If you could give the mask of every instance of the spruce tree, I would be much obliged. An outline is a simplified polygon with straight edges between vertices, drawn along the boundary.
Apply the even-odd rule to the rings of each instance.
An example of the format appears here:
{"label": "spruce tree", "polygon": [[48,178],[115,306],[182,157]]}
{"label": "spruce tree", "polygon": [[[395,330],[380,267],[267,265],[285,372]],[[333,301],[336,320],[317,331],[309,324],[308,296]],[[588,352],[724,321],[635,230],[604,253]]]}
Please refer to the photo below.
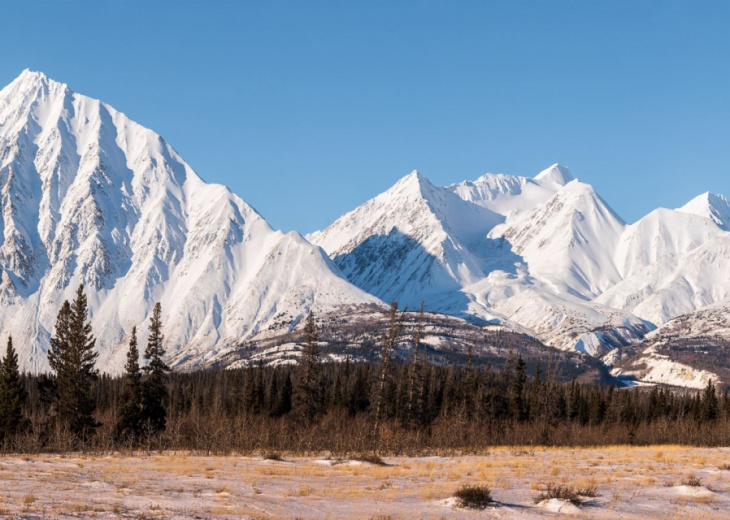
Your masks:
{"label": "spruce tree", "polygon": [[268,388],[266,395],[267,399],[267,411],[270,416],[276,416],[276,407],[277,397],[279,386],[278,375],[275,369],[271,374],[269,381]]}
{"label": "spruce tree", "polygon": [[119,407],[119,417],[117,425],[117,435],[122,438],[137,438],[142,432],[142,376],[139,364],[139,353],[137,340],[136,327],[132,327],[125,369],[124,386]]}
{"label": "spruce tree", "polygon": [[358,364],[353,367],[354,375],[352,378],[352,382],[348,387],[346,401],[346,407],[349,415],[354,417],[357,413],[364,412],[370,406],[368,376],[367,366]]}
{"label": "spruce tree", "polygon": [[96,406],[96,402],[92,394],[92,385],[98,376],[95,364],[98,353],[94,352],[95,342],[92,332],[91,325],[87,323],[88,313],[87,299],[83,292],[83,285],[79,285],[76,298],[71,304],[65,300],[57,317],[55,334],[51,341],[51,347],[48,354],[50,365],[56,375],[54,403],[59,421],[79,440],[86,441],[98,425],[93,416]]}
{"label": "spruce tree", "polygon": [[700,408],[700,414],[699,418],[702,423],[715,420],[719,414],[719,402],[716,393],[715,386],[712,380],[710,378],[703,392]]}
{"label": "spruce tree", "polygon": [[291,378],[289,374],[285,374],[283,382],[279,388],[277,388],[276,398],[271,414],[274,417],[279,417],[287,414],[291,411],[292,405],[292,397],[293,387]]}
{"label": "spruce tree", "polygon": [[304,327],[305,347],[300,361],[296,384],[293,395],[293,410],[298,417],[306,421],[311,421],[321,410],[321,393],[319,385],[319,375],[318,370],[319,366],[318,337],[314,313],[310,310]]}
{"label": "spruce tree", "polygon": [[262,412],[262,408],[265,398],[264,392],[263,371],[263,361],[260,357],[255,367],[249,367],[246,372],[247,376],[245,385],[243,402],[246,412],[253,415],[257,415]]}
{"label": "spruce tree", "polygon": [[165,430],[167,413],[166,402],[168,397],[167,382],[167,375],[170,369],[163,360],[165,353],[163,345],[163,338],[161,315],[161,305],[158,301],[154,306],[153,314],[150,320],[148,341],[144,356],[146,364],[143,368],[145,375],[142,384],[142,423],[149,433],[157,433]]}
{"label": "spruce tree", "polygon": [[0,440],[10,438],[18,433],[24,423],[22,409],[27,397],[27,394],[20,378],[17,354],[14,349],[11,336],[9,337],[5,356],[0,367]]}
{"label": "spruce tree", "polygon": [[518,421],[524,421],[526,418],[526,406],[524,393],[526,384],[526,365],[520,354],[514,364],[514,375],[511,380],[508,392],[509,394],[509,404],[511,416]]}

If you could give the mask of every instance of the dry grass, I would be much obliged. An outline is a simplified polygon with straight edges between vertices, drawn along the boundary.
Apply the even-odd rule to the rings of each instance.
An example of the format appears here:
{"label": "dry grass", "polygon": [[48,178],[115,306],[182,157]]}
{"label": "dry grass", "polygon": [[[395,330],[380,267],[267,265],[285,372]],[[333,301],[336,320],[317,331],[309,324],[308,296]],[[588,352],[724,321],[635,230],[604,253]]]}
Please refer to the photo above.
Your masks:
{"label": "dry grass", "polygon": [[[286,464],[270,463],[274,459],[198,456],[185,453],[133,457],[111,456],[64,457],[51,455],[19,458],[0,457],[0,475],[4,490],[1,505],[5,516],[16,517],[41,508],[45,516],[123,513],[130,517],[145,515],[139,503],[158,507],[148,515],[165,517],[188,514],[280,518],[334,518],[350,516],[348,512],[357,511],[356,518],[370,518],[374,507],[393,518],[453,516],[448,509],[434,515],[433,507],[462,488],[476,483],[488,489],[494,500],[530,509],[534,495],[549,491],[541,483],[549,482],[555,487],[570,488],[581,501],[600,487],[602,497],[586,511],[607,514],[595,518],[670,518],[672,510],[677,518],[691,517],[696,508],[706,508],[708,515],[730,508],[730,482],[718,469],[718,461],[727,460],[730,453],[709,449],[664,446],[658,447],[614,447],[590,449],[544,448],[490,448],[490,456],[389,458],[387,466],[368,459],[365,464],[354,464],[352,458],[334,466],[314,462],[317,457],[305,458],[288,455]],[[681,497],[661,483],[676,484],[691,477],[712,485],[718,497]],[[42,501],[29,491],[44,488]],[[641,503],[651,503],[652,509],[641,510]],[[477,514],[463,509],[458,515]],[[24,502],[27,495],[33,496],[33,502]],[[93,502],[82,502],[87,495]],[[505,509],[505,516],[511,517],[510,510]]]}
{"label": "dry grass", "polygon": [[296,493],[296,496],[305,497],[310,495],[314,493],[314,489],[310,486],[300,486]]}

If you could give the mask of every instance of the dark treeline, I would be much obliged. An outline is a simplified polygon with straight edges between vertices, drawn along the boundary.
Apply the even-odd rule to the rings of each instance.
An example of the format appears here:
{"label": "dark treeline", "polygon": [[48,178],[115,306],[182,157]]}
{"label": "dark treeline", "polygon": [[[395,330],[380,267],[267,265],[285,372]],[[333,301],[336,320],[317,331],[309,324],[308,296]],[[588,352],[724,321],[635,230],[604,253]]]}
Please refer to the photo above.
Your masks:
{"label": "dark treeline", "polygon": [[[85,413],[64,417],[64,405],[59,404],[60,373],[12,377],[13,351],[4,357],[0,380],[0,392],[13,396],[12,404],[0,408],[0,433],[5,451],[24,452],[79,450],[122,450],[179,449],[218,453],[253,453],[266,451],[356,453],[373,451],[392,454],[455,453],[482,452],[492,445],[579,445],[671,443],[695,445],[728,445],[730,441],[730,398],[711,383],[701,392],[654,387],[627,389],[560,381],[552,367],[538,365],[530,371],[521,356],[510,353],[503,369],[472,365],[470,358],[465,366],[441,366],[424,363],[419,356],[420,326],[412,336],[412,357],[407,363],[390,361],[390,352],[402,337],[396,307],[391,308],[391,320],[381,342],[381,360],[377,363],[321,363],[318,356],[316,323],[311,313],[305,323],[305,343],[301,360],[297,365],[267,366],[255,363],[240,369],[171,373],[161,361],[163,336],[158,304],[150,324],[151,332],[141,369],[135,331],[131,336],[126,375],[115,377],[95,375],[76,387],[86,398],[73,397]],[[82,312],[70,321],[70,330],[83,330]],[[88,341],[75,340],[84,348],[90,345]]]}
{"label": "dark treeline", "polygon": [[169,374],[166,425],[164,431],[146,431],[136,438],[120,437],[115,427],[119,422],[125,378],[100,376],[93,385],[98,427],[93,437],[81,446],[51,418],[52,405],[43,394],[49,376],[24,376],[23,381],[28,397],[24,411],[28,426],[22,433],[6,438],[5,450],[17,451],[88,449],[187,449],[218,453],[274,450],[304,452],[310,451],[357,452],[378,450],[389,453],[419,453],[444,450],[481,451],[492,445],[573,445],[673,443],[700,445],[727,445],[730,440],[730,400],[726,393],[718,397],[712,385],[703,392],[678,392],[660,388],[616,390],[612,387],[553,382],[549,373],[526,374],[520,357],[514,357],[505,370],[497,372],[488,368],[424,365],[415,375],[411,364],[390,364],[383,387],[382,404],[377,431],[375,409],[380,383],[380,365],[360,363],[318,364],[314,378],[316,392],[300,387],[298,366],[262,367]]}

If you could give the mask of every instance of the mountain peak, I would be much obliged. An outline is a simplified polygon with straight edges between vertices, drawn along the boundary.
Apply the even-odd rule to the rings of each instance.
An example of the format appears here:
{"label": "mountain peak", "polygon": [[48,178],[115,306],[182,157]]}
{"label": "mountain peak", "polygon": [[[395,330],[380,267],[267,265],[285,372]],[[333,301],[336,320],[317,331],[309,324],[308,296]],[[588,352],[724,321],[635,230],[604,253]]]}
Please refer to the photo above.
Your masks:
{"label": "mountain peak", "polygon": [[557,163],[556,163],[536,175],[534,179],[539,182],[548,182],[557,185],[563,186],[573,180],[575,179],[568,168]]}
{"label": "mountain peak", "polygon": [[49,78],[41,71],[36,71],[29,69],[31,68],[27,68],[22,71],[18,77],[18,79],[27,79],[29,78],[42,80],[46,80]]}
{"label": "mountain peak", "polygon": [[730,202],[723,195],[715,194],[708,191],[697,196],[681,207],[676,210],[680,212],[699,215],[710,219],[723,230],[730,230]]}
{"label": "mountain peak", "polygon": [[400,193],[406,192],[411,193],[419,193],[424,194],[424,189],[428,190],[433,188],[433,184],[423,175],[419,171],[414,169],[407,175],[403,177],[395,183],[389,191],[392,191]]}
{"label": "mountain peak", "polygon": [[407,180],[411,182],[415,181],[420,182],[425,179],[428,180],[416,169],[415,169],[401,179],[403,180]]}
{"label": "mountain peak", "polygon": [[[55,99],[58,96],[64,97],[71,92],[66,84],[52,80],[42,72],[25,69],[9,84],[0,90],[0,99],[4,100],[5,108],[10,108],[6,112],[6,117],[15,117],[26,113],[26,110],[19,110],[20,107],[28,107],[37,100],[51,97]],[[2,113],[0,113],[0,121],[2,121]],[[5,124],[9,122],[6,119]]]}
{"label": "mountain peak", "polygon": [[40,71],[36,71],[26,68],[7,86],[10,87],[20,87],[22,91],[27,88],[31,88],[40,85],[54,85],[56,84],[65,86],[65,84],[53,80]]}

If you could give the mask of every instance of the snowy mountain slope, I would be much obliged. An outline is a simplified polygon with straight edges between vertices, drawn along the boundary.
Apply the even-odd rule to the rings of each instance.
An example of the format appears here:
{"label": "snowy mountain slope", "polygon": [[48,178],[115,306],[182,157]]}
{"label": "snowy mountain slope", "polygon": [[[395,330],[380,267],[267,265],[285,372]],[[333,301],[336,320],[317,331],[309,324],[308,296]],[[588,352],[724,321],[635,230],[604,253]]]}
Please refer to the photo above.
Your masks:
{"label": "snowy mountain slope", "polygon": [[36,72],[26,71],[0,92],[0,203],[2,209],[0,255],[0,328],[14,335],[24,369],[46,369],[46,348],[62,300],[72,296],[79,282],[86,285],[100,355],[98,367],[112,372],[122,369],[125,336],[134,324],[146,331],[145,322],[155,301],[162,301],[168,352],[179,361],[197,363],[234,341],[239,341],[272,326],[287,327],[311,307],[329,309],[342,305],[379,304],[378,300],[346,282],[326,255],[294,233],[286,234],[272,230],[263,218],[251,207],[223,186],[206,184],[162,138],[102,102],[75,93],[66,86]]}
{"label": "snowy mountain slope", "polygon": [[716,237],[725,234],[713,221],[708,218],[675,210],[660,208],[653,211],[635,223],[627,227],[616,249],[616,263],[623,279],[627,279],[653,264],[678,262],[682,256],[696,249]]}
{"label": "snowy mountain slope", "polygon": [[692,312],[680,315],[668,321],[658,328],[647,335],[647,341],[665,341],[672,338],[696,338],[713,336],[730,340],[730,298],[726,298]]}
{"label": "snowy mountain slope", "polygon": [[717,382],[721,380],[718,374],[708,370],[704,370],[672,359],[670,355],[658,351],[663,345],[659,344],[646,347],[638,354],[628,359],[615,362],[616,366],[611,370],[611,374],[620,379],[637,381],[647,384],[660,384],[699,389],[705,388],[710,380]]}
{"label": "snowy mountain slope", "polygon": [[730,231],[730,202],[722,195],[713,194],[709,192],[705,192],[676,210],[681,212],[698,215],[712,220],[717,226],[726,231]]}
{"label": "snowy mountain slope", "polygon": [[489,235],[492,239],[503,239],[510,243],[513,251],[525,260],[533,276],[553,286],[558,293],[565,293],[589,299],[620,281],[621,277],[612,259],[626,224],[605,203],[589,185],[573,180],[560,189],[556,194],[534,210],[492,230]]}
{"label": "snowy mountain slope", "polygon": [[500,174],[487,173],[475,181],[465,181],[448,187],[461,198],[491,210],[508,218],[515,215],[534,209],[548,200],[563,186],[574,179],[568,168],[555,164],[541,172],[533,178]]}
{"label": "snowy mountain slope", "polygon": [[[466,287],[463,292],[476,295],[477,301],[490,301],[483,307],[505,316],[512,322],[519,324],[544,343],[557,348],[575,350],[594,356],[600,356],[608,349],[624,346],[640,339],[650,330],[652,326],[628,312],[597,305],[569,295],[557,295],[538,280],[517,283],[514,279],[502,284],[497,283],[498,278],[503,277],[502,273],[494,272],[479,285]],[[471,311],[478,315],[479,309],[475,308]]]}
{"label": "snowy mountain slope", "polygon": [[414,171],[397,182],[393,187],[343,216],[326,229],[306,236],[313,243],[319,245],[329,254],[351,282],[386,301],[396,300],[417,309],[421,300],[450,300],[441,306],[455,311],[467,301],[458,294],[459,288],[482,279],[494,258],[493,251],[500,244],[486,239],[487,232],[504,218],[485,208],[466,202],[447,189],[434,186],[418,172]]}
{"label": "snowy mountain slope", "polygon": [[[423,299],[430,310],[474,318],[488,322],[499,321],[514,329],[521,327],[547,343],[561,348],[570,347],[597,354],[609,347],[637,340],[652,327],[627,312],[592,304],[584,294],[592,295],[620,279],[613,265],[613,249],[625,225],[588,186],[573,180],[565,168],[554,166],[531,179],[487,175],[475,182],[437,188],[421,175],[415,172],[402,179],[390,189],[340,218],[325,230],[309,235],[308,239],[324,248],[351,282],[383,299],[392,299],[415,306]],[[612,266],[614,276],[595,288],[591,277],[581,278],[581,269],[594,277],[605,276],[605,265]],[[607,229],[613,230],[611,241],[600,235]],[[508,211],[510,200],[519,210]],[[591,255],[599,255],[606,260],[597,262]]]}
{"label": "snowy mountain slope", "polygon": [[617,376],[628,376],[636,380],[648,383],[659,383],[698,388],[706,386],[709,380],[727,383],[730,378],[730,299],[725,299],[695,311],[675,317],[647,335],[644,341],[625,350],[608,353],[604,361],[616,366],[611,372]]}
{"label": "snowy mountain slope", "polygon": [[673,318],[721,301],[730,296],[730,234],[723,233],[685,254],[674,257],[667,257],[646,267],[621,283],[602,294],[596,301],[615,308],[624,308],[630,310],[635,314],[658,325],[664,323]]}

